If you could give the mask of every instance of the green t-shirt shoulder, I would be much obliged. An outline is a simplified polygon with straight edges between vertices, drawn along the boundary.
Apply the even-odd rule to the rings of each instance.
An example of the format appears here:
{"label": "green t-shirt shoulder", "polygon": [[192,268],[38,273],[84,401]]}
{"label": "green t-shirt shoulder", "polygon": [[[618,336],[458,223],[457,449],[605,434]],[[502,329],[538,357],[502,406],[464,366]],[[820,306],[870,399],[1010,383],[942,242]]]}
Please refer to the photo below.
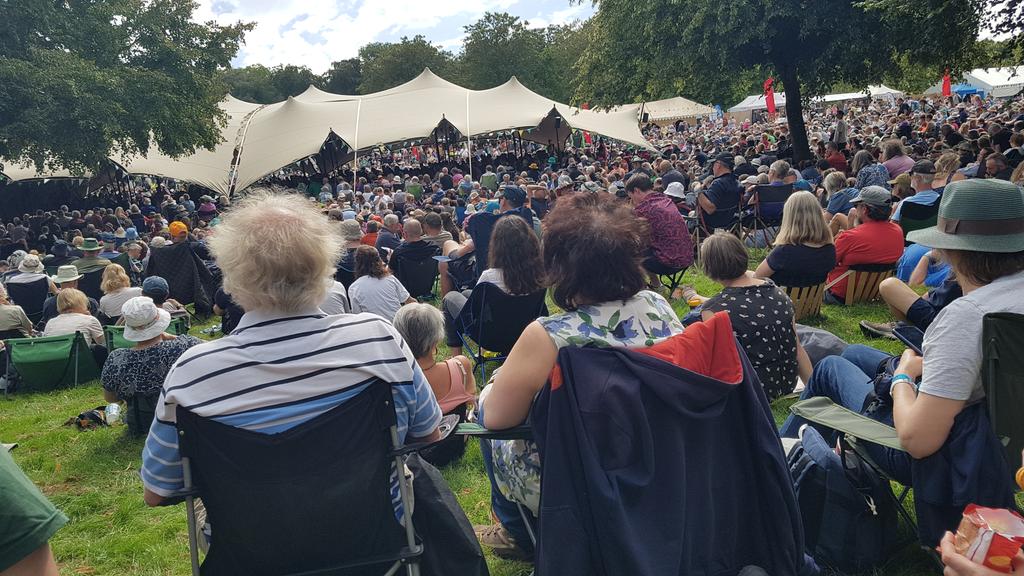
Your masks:
{"label": "green t-shirt shoulder", "polygon": [[3,510],[0,514],[0,572],[8,569],[46,543],[68,520],[66,516],[54,507],[20,469],[6,450],[0,448],[0,494]]}

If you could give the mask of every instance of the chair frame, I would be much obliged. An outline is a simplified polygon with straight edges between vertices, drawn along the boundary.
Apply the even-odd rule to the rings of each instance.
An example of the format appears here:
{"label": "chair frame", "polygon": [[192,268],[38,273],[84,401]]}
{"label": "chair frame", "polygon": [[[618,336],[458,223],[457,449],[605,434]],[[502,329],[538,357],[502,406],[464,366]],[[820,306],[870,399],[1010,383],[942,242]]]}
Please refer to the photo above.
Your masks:
{"label": "chair frame", "polygon": [[824,290],[829,290],[844,279],[849,278],[845,298],[845,305],[849,305],[869,302],[880,299],[879,287],[880,283],[887,278],[892,277],[895,273],[895,264],[860,264],[850,266],[848,270],[824,286]]}
{"label": "chair frame", "polygon": [[[340,570],[374,565],[392,561],[389,567],[382,576],[394,576],[404,565],[406,576],[420,576],[419,562],[423,552],[423,545],[417,543],[415,529],[412,518],[413,502],[412,481],[406,474],[398,473],[397,477],[400,495],[405,515],[403,526],[406,538],[405,546],[396,554],[367,558],[340,566],[336,566],[293,574],[288,576],[307,576],[333,574]],[[388,423],[388,433],[390,444],[389,456],[392,460],[396,470],[404,470],[404,457],[444,441],[455,429],[455,423],[449,416],[442,420],[440,439],[434,442],[426,443],[402,444],[399,438],[396,417],[393,412],[394,401],[390,384],[380,381],[373,385],[387,386],[386,404],[392,409],[392,416]],[[200,576],[199,547],[198,535],[199,531],[194,499],[201,496],[194,484],[191,459],[183,454],[181,458],[188,530],[188,539],[192,576]],[[185,431],[179,430],[179,435],[184,435]]]}
{"label": "chair frame", "polygon": [[[766,245],[771,247],[781,222],[781,211],[778,221],[773,220],[769,221],[762,216],[761,211],[763,204],[784,204],[795,191],[793,185],[773,186],[769,184],[760,184],[754,187],[753,194],[757,196],[757,201],[752,204],[752,211],[749,215],[753,225],[749,228],[742,227],[742,210],[740,218],[742,234],[741,239],[750,239],[756,242],[756,234],[759,228],[764,232]],[[769,231],[773,229],[776,231],[769,236]],[[763,197],[768,196],[768,201]]]}
{"label": "chair frame", "polygon": [[[135,344],[131,342],[129,346],[121,345],[115,345],[118,341],[119,336],[123,341],[123,334],[124,326],[114,325],[107,325],[103,327],[105,340],[109,351],[122,348],[129,348]],[[171,320],[167,332],[176,335],[183,335],[188,333],[187,324],[187,317],[180,316]]]}
{"label": "chair frame", "polygon": [[822,283],[811,286],[806,286],[784,287],[783,289],[792,302],[794,309],[794,320],[798,322],[805,318],[820,316],[826,284]]}
{"label": "chair frame", "polygon": [[[5,375],[10,373],[12,363],[17,368],[12,357],[12,345],[25,344],[29,346],[45,344],[54,341],[71,337],[71,334],[67,335],[35,338],[17,338],[4,341]],[[72,386],[79,386],[80,382],[80,354],[85,342],[83,334],[75,331],[69,361],[72,365]],[[9,397],[11,387],[9,383],[3,390],[5,399]],[[69,367],[66,367],[57,383],[52,386],[57,387],[67,373]]]}
{"label": "chair frame", "polygon": [[[510,352],[491,357],[485,356],[483,346],[475,341],[474,336],[483,339],[483,326],[478,318],[474,323],[477,327],[476,334],[471,335],[466,332],[473,326],[466,326],[466,312],[473,312],[469,308],[472,298],[470,298],[462,312],[455,321],[458,326],[458,334],[463,347],[473,362],[473,371],[480,370],[480,379],[477,383],[481,386],[487,383],[487,367],[488,363],[502,362],[507,359]],[[542,315],[546,306],[545,299],[541,298],[538,313],[533,319]],[[486,293],[482,295],[479,307],[483,311],[487,306]],[[478,288],[486,284],[493,286],[489,283],[485,282],[477,284]],[[529,296],[509,296],[515,298],[525,298]]]}
{"label": "chair frame", "polygon": [[[436,296],[435,286],[438,284],[439,276],[439,270],[438,261],[431,257],[422,261],[418,261],[406,258],[397,258],[391,257],[388,266],[410,294],[410,295],[418,300],[434,300]],[[432,265],[433,271],[433,279],[430,284],[430,293],[415,294],[414,291],[406,282],[404,269],[409,265],[414,270],[422,266],[429,266]]]}
{"label": "chair frame", "polygon": [[[898,223],[903,231],[906,246],[914,243],[905,239],[910,232],[936,225],[938,213],[938,203],[931,205],[927,205],[904,201],[901,206],[900,211],[900,219]],[[926,216],[924,218],[914,216]]]}

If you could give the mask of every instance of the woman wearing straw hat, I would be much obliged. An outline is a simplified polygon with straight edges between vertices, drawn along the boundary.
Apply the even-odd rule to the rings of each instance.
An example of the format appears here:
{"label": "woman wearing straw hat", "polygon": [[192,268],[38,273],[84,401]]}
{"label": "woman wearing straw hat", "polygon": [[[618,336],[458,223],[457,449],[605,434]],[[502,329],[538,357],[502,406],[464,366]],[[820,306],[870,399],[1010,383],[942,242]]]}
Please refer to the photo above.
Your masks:
{"label": "woman wearing straw hat", "polygon": [[127,405],[125,420],[130,434],[139,435],[147,433],[151,424],[162,385],[167,374],[180,355],[193,346],[202,342],[198,339],[187,335],[175,336],[165,333],[171,321],[170,313],[156,305],[150,297],[141,296],[128,299],[121,308],[125,325],[124,338],[136,344],[131,348],[123,348],[112,351],[104,364],[101,376],[105,402],[125,401]]}
{"label": "woman wearing straw hat", "polygon": [[[982,382],[982,336],[983,316],[997,312],[1024,313],[1024,195],[1019,187],[1007,181],[974,179],[949,183],[942,197],[936,226],[910,233],[908,240],[933,248],[951,265],[965,293],[942,310],[925,332],[921,355],[907,349],[896,364],[888,391],[874,388],[872,381],[886,354],[865,346],[853,345],[840,357],[825,358],[817,366],[801,398],[826,396],[850,409],[860,412],[869,393],[874,392],[880,397],[891,396],[890,409],[881,409],[872,416],[894,426],[904,452],[865,442],[873,459],[894,479],[914,486],[916,504],[930,506],[929,517],[918,516],[923,544],[934,547],[943,531],[956,528],[964,505],[971,502],[992,507],[1013,506],[1013,492],[999,442],[990,431]],[[791,416],[780,431],[783,437],[796,437],[804,420]]]}

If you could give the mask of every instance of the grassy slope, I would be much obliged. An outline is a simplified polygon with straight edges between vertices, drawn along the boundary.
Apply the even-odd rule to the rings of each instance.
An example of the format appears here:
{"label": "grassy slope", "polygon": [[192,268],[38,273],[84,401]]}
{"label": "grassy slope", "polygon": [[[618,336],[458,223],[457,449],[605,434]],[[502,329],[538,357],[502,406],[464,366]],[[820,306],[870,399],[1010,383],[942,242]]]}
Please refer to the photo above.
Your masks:
{"label": "grassy slope", "polygon": [[[0,404],[0,441],[21,443],[14,453],[15,459],[51,500],[72,520],[51,542],[63,574],[140,575],[184,575],[189,573],[185,517],[183,506],[148,510],[142,502],[138,476],[142,441],[125,438],[122,426],[83,433],[60,426],[68,417],[103,403],[98,382],[86,386],[44,394],[22,394]],[[489,488],[478,447],[471,445],[464,459],[443,472],[473,524],[489,522]],[[849,308],[825,307],[823,319],[807,322],[828,329],[850,342],[864,342],[856,324],[860,319],[885,320],[889,317],[880,305]],[[880,573],[907,576],[931,573],[926,556],[910,547],[896,556]],[[489,557],[492,574],[499,576],[527,575],[529,566]],[[703,294],[712,294],[721,287],[691,272],[686,279]],[[901,348],[894,342],[875,341],[871,343],[895,354]],[[781,421],[786,413],[786,405],[775,406],[776,417]],[[674,303],[681,317],[688,310],[684,302]],[[203,325],[192,329],[196,335]]]}

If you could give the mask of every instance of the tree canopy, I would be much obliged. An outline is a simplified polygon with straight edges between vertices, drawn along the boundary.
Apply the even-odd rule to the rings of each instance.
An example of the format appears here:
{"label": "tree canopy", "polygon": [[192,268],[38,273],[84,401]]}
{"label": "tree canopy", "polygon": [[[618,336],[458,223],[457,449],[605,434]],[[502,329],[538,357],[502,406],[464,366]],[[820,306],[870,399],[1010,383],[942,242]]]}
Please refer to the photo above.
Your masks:
{"label": "tree canopy", "polygon": [[192,0],[120,0],[112,2],[43,2],[36,0],[6,0],[0,3],[0,156],[9,159],[28,158],[38,166],[63,166],[77,172],[96,167],[116,153],[134,154],[147,151],[154,142],[164,152],[173,156],[191,153],[198,147],[211,147],[219,143],[221,114],[217,105],[225,91],[220,75],[237,52],[244,33],[252,27],[242,23],[226,26],[191,21],[195,5]]}
{"label": "tree canopy", "polygon": [[654,99],[682,90],[709,100],[735,93],[735,84],[753,70],[762,79],[770,74],[780,80],[786,92],[786,110],[793,136],[795,159],[800,160],[810,157],[802,115],[802,97],[824,93],[836,82],[864,86],[899,70],[899,56],[905,56],[918,65],[947,66],[959,71],[968,65],[980,24],[981,0],[924,0],[910,4],[897,0],[823,0],[810,5],[799,0],[650,0],[641,4],[627,0],[602,0],[577,71],[577,97],[601,104],[614,104],[634,98]]}
{"label": "tree canopy", "polygon": [[425,67],[442,76],[449,76],[454,58],[452,54],[437,47],[420,34],[412,38],[402,37],[400,41],[395,43],[370,43],[359,49],[359,58],[362,64],[359,92],[365,94],[387,89],[411,80],[421,73]]}

